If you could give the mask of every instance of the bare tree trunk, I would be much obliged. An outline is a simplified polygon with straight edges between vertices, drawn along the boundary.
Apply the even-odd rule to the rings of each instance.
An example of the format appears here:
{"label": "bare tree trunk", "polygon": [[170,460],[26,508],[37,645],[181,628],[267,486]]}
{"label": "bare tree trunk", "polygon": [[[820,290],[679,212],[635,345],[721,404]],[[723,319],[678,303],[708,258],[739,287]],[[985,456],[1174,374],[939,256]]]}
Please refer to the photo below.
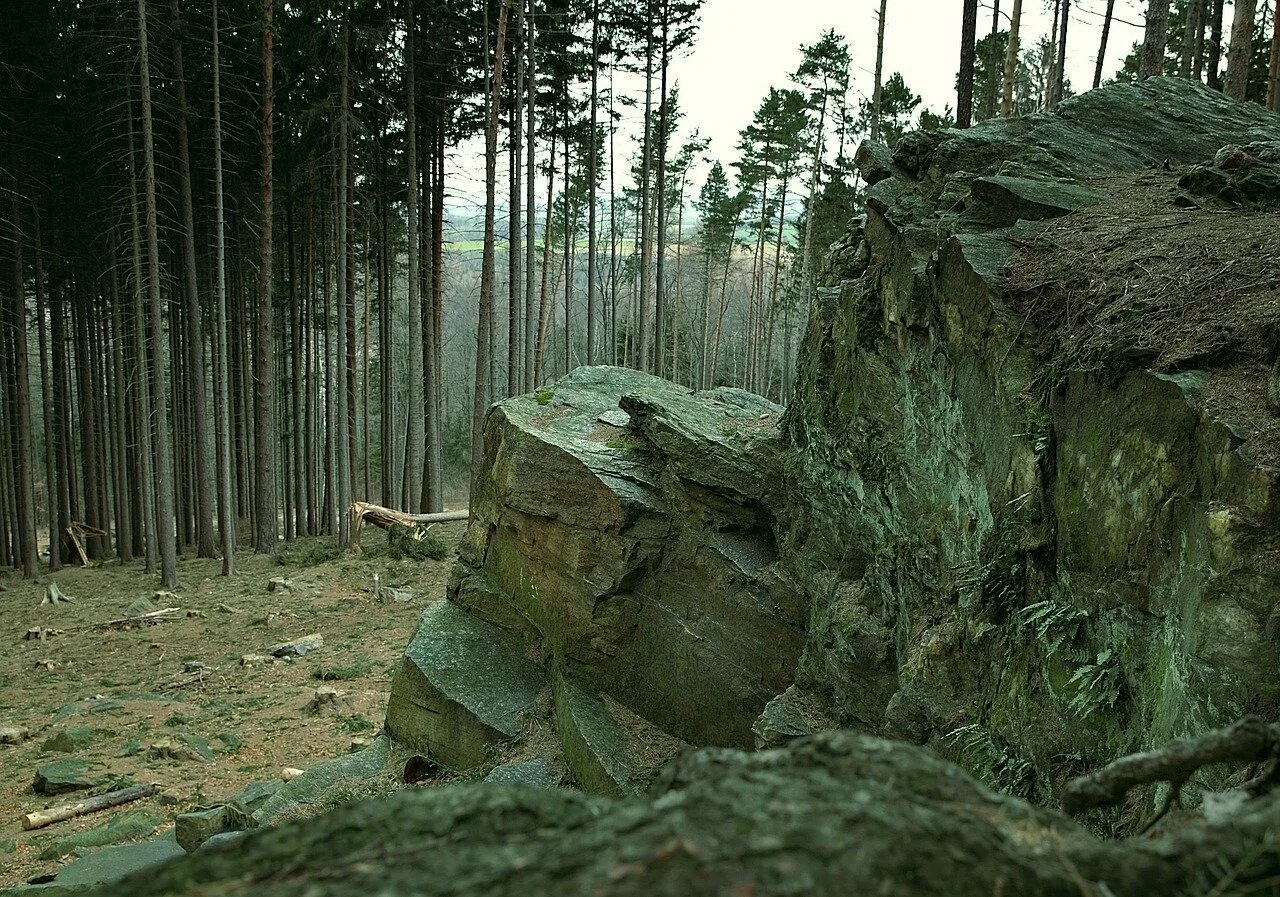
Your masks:
{"label": "bare tree trunk", "polygon": [[669,0],[661,0],[662,6],[661,58],[660,63],[661,79],[659,108],[657,177],[654,220],[657,231],[656,238],[657,247],[654,322],[654,372],[660,377],[666,377],[667,335],[667,300],[665,282],[665,260],[667,244],[667,209],[666,188],[668,132],[669,20]]}
{"label": "bare tree trunk", "polygon": [[1002,100],[1002,115],[1007,118],[1012,116],[1013,110],[1014,88],[1019,60],[1019,40],[1023,0],[1013,0],[1013,5],[1008,42],[1005,59]]}
{"label": "bare tree trunk", "polygon": [[263,161],[261,191],[261,223],[259,235],[259,287],[256,329],[256,358],[254,384],[255,421],[254,456],[254,550],[261,555],[275,551],[278,532],[275,466],[275,383],[273,325],[272,205],[273,149],[273,0],[263,0],[263,34],[262,127]]}
{"label": "bare tree trunk", "polygon": [[[145,332],[144,292],[146,284],[142,260],[142,234],[138,206],[138,190],[132,122],[132,109],[130,109],[130,159],[131,221],[134,278],[132,319],[135,369],[131,378],[134,385],[134,410],[140,444],[139,449],[145,567],[147,573],[154,573],[160,560],[156,536],[156,494],[155,489],[153,439],[150,418],[151,411],[150,380],[147,344]],[[63,315],[56,291],[51,312],[55,382],[55,402],[63,415],[67,407],[66,389],[61,397],[57,395],[64,382],[62,356],[64,343],[62,333]],[[58,536],[59,540],[69,521],[67,503],[64,498]],[[60,424],[59,446],[65,454],[68,450],[66,429]],[[71,491],[68,475],[60,478],[60,490],[68,495]],[[64,463],[61,469],[69,474],[69,466]]]}
{"label": "bare tree trunk", "polygon": [[219,44],[218,29],[218,0],[213,0],[213,133],[215,185],[215,284],[217,353],[214,379],[217,428],[217,463],[219,531],[222,555],[222,576],[232,576],[235,571],[235,517],[232,493],[231,446],[231,426],[229,415],[228,337],[226,267],[225,214],[224,206]]}
{"label": "bare tree trunk", "polygon": [[592,0],[590,119],[588,158],[588,234],[587,267],[587,325],[586,364],[591,365],[597,364],[599,305],[597,295],[597,282],[595,265],[597,246],[597,198],[598,156],[597,134],[598,126],[599,0]]}
{"label": "bare tree trunk", "polygon": [[1165,50],[1167,39],[1169,8],[1169,0],[1149,0],[1148,5],[1143,43],[1141,52],[1139,76],[1140,80],[1163,74]]}
{"label": "bare tree trunk", "polygon": [[184,264],[184,280],[183,307],[192,435],[195,450],[192,456],[194,478],[197,557],[216,557],[213,521],[213,481],[209,455],[208,416],[205,397],[204,358],[201,313],[197,283],[193,207],[188,132],[188,114],[183,64],[181,19],[178,0],[169,0],[174,27],[173,46],[174,78],[177,102],[179,170],[182,194],[182,245]]}
{"label": "bare tree trunk", "polygon": [[870,133],[870,139],[877,142],[880,138],[882,111],[884,36],[888,0],[881,0],[878,15],[877,46],[873,93],[873,100]]}
{"label": "bare tree trunk", "polygon": [[1267,101],[1267,108],[1273,111],[1280,109],[1280,4],[1273,8],[1273,33],[1269,66]]}
{"label": "bare tree trunk", "polygon": [[[27,335],[27,314],[25,292],[25,278],[22,249],[23,243],[18,186],[15,182],[12,194],[12,218],[14,294],[9,324],[13,337],[13,372],[15,383],[11,413],[16,417],[13,428],[17,437],[15,448],[16,489],[15,502],[19,555],[24,578],[31,579],[38,575],[38,558],[34,514],[34,464],[32,444]],[[14,157],[12,169],[15,179],[19,167]]]}
{"label": "bare tree trunk", "polygon": [[1225,85],[1225,92],[1229,97],[1242,102],[1246,99],[1252,54],[1252,40],[1257,8],[1257,0],[1234,0],[1234,15],[1230,40]]}
{"label": "bare tree trunk", "polygon": [[1115,0],[1107,0],[1107,5],[1104,16],[1101,38],[1096,62],[1094,78],[1092,87],[1096,90],[1100,85],[1102,80],[1108,42],[1114,15]]}
{"label": "bare tree trunk", "polygon": [[987,65],[987,79],[982,108],[982,120],[990,120],[994,115],[995,98],[998,87],[998,80],[999,49],[997,45],[999,30],[1000,0],[993,0],[992,9],[992,26],[989,35],[989,41]]}
{"label": "bare tree trunk", "polygon": [[502,0],[499,12],[496,41],[492,59],[492,76],[486,124],[486,158],[485,162],[486,194],[484,245],[482,265],[472,424],[472,478],[477,477],[483,462],[483,428],[488,404],[487,381],[490,345],[488,331],[493,312],[493,285],[495,258],[495,208],[497,133],[509,0]]}
{"label": "bare tree trunk", "polygon": [[1213,4],[1210,22],[1210,43],[1207,64],[1207,84],[1212,90],[1222,90],[1221,69],[1222,46],[1225,0],[1210,0]]}
{"label": "bare tree trunk", "polygon": [[141,96],[143,131],[144,171],[151,343],[151,390],[156,478],[156,529],[161,571],[161,584],[168,589],[176,586],[176,536],[174,526],[174,490],[172,460],[169,454],[169,431],[166,386],[164,378],[164,336],[160,287],[159,255],[150,87],[146,24],[146,0],[138,0]]}
{"label": "bare tree trunk", "polygon": [[1062,0],[1062,5],[1058,37],[1058,50],[1055,62],[1055,67],[1051,84],[1051,100],[1050,111],[1055,110],[1062,99],[1065,80],[1065,61],[1067,50],[1067,39],[1071,0]]}
{"label": "bare tree trunk", "polygon": [[[528,85],[525,99],[527,136],[526,142],[525,251],[525,283],[524,390],[531,393],[536,385],[537,371],[535,365],[535,356],[538,337],[538,318],[534,304],[535,286],[536,189],[536,39],[535,6],[530,2],[527,32],[527,53]],[[525,0],[520,0],[522,8]]]}
{"label": "bare tree trunk", "polygon": [[646,0],[644,20],[646,31],[644,127],[641,157],[640,212],[639,238],[641,243],[639,276],[640,280],[639,298],[637,368],[646,371],[651,370],[651,335],[649,329],[651,317],[651,287],[649,274],[651,259],[649,232],[651,201],[649,170],[652,145],[651,122],[653,82],[653,0]]}
{"label": "bare tree trunk", "polygon": [[975,43],[976,37],[977,0],[964,0],[963,11],[956,116],[956,126],[962,129],[970,127],[972,122]]}
{"label": "bare tree trunk", "polygon": [[523,129],[522,116],[526,61],[523,45],[524,38],[524,0],[516,0],[513,46],[516,75],[510,111],[509,195],[508,292],[508,361],[507,392],[508,396],[520,393],[525,379],[522,367],[526,356],[522,344],[525,331],[522,316],[525,304],[524,290],[526,283],[522,270],[524,260],[522,242],[522,178],[523,152],[522,141]]}
{"label": "bare tree trunk", "polygon": [[350,437],[351,411],[350,380],[350,292],[351,286],[347,202],[348,180],[348,111],[347,106],[349,75],[348,31],[344,22],[341,80],[338,108],[338,138],[335,186],[335,223],[337,272],[336,281],[336,323],[336,347],[337,380],[336,384],[337,426],[335,433],[337,466],[336,515],[338,543],[345,549],[351,549],[349,518],[346,512],[351,503],[351,460]]}
{"label": "bare tree trunk", "polygon": [[[42,421],[44,435],[44,460],[46,472],[46,509],[49,534],[49,572],[57,572],[61,566],[60,541],[58,534],[58,482],[60,474],[56,460],[56,439],[46,315],[46,306],[39,204],[33,201],[33,234],[36,316],[40,372]],[[126,417],[123,403],[118,410],[122,417]]]}
{"label": "bare tree trunk", "polygon": [[1202,9],[1201,0],[1188,0],[1186,8],[1182,48],[1179,63],[1178,76],[1187,79],[1191,78],[1193,61],[1195,53],[1196,39],[1197,32],[1201,26],[1200,16]]}

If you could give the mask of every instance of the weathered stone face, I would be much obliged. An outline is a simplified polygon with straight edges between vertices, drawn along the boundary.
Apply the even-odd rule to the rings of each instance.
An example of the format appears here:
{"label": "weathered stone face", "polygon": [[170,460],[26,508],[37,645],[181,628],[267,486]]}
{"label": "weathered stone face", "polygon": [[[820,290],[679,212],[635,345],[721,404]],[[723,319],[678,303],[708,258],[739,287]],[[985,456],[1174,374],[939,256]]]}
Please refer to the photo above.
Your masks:
{"label": "weathered stone face", "polygon": [[[429,610],[397,676],[388,715],[389,730],[400,740],[431,750],[444,763],[468,767],[484,762],[484,745],[515,737],[521,728],[519,708],[530,708],[538,692],[549,691],[567,753],[583,758],[615,749],[586,750],[583,744],[611,742],[602,695],[662,732],[696,744],[750,745],[752,724],[768,700],[790,684],[803,640],[804,593],[779,572],[773,533],[774,490],[780,481],[778,423],[782,409],[755,395],[727,388],[697,394],[633,370],[585,367],[536,395],[510,399],[494,406],[486,426],[486,472],[477,488],[448,607]],[[512,713],[493,714],[513,675],[519,682]],[[602,772],[583,769],[584,774],[603,784]]]}
{"label": "weathered stone face", "polygon": [[[1207,214],[1178,208],[1177,170],[1229,144],[1276,140],[1280,120],[1174,78],[1111,86],[1063,104],[1061,114],[993,122],[969,131],[910,134],[887,164],[883,152],[860,152],[870,183],[866,221],[835,253],[802,352],[795,401],[785,416],[787,499],[779,503],[779,552],[793,579],[810,585],[810,629],[798,681],[804,694],[842,724],[926,742],[1006,789],[1047,801],[1064,771],[1234,721],[1243,711],[1272,709],[1280,672],[1271,619],[1280,587],[1275,565],[1277,471],[1240,450],[1259,425],[1219,416],[1209,395],[1227,374],[1270,364],[1261,335],[1280,312],[1264,295],[1240,304],[1222,351],[1181,351],[1174,335],[1185,310],[1240,267],[1225,218],[1212,246],[1179,248],[1180,216]],[[1184,277],[1138,307],[1089,325],[1115,337],[1068,340],[1039,323],[1070,315],[1037,314],[1036,302],[1065,303],[1081,318],[1122,258],[1134,257],[1133,282],[1143,281],[1142,254],[1187,254]],[[1008,273],[1056,251],[1082,273],[1067,292],[1039,282],[1031,305],[1007,286]],[[1129,206],[1135,193],[1148,197],[1160,220],[1146,220]],[[1099,252],[1110,254],[1093,281],[1088,278]],[[1240,275],[1239,290],[1257,289],[1253,273]],[[1250,233],[1268,231],[1255,211]]]}

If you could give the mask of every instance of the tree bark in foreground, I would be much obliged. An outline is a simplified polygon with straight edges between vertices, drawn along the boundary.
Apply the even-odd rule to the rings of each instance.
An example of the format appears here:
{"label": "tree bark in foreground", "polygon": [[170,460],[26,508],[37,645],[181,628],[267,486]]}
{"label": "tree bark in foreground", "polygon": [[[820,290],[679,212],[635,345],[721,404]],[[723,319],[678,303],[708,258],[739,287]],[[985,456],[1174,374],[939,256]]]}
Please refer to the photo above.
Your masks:
{"label": "tree bark in foreground", "polygon": [[1225,85],[1225,92],[1229,97],[1243,102],[1247,96],[1248,84],[1252,55],[1252,40],[1256,14],[1257,0],[1235,0],[1233,21],[1228,55]]}
{"label": "tree bark in foreground", "polygon": [[1165,50],[1167,39],[1169,8],[1169,0],[1149,0],[1146,18],[1143,46],[1141,50],[1139,76],[1140,80],[1161,75],[1163,71]]}

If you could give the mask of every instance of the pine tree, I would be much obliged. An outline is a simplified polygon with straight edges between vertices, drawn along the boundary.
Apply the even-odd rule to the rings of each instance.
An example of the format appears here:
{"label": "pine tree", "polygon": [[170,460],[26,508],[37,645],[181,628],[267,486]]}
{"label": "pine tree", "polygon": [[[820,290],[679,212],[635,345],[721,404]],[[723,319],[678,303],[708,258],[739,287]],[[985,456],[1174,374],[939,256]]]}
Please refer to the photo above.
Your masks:
{"label": "pine tree", "polygon": [[1244,101],[1247,97],[1252,59],[1252,44],[1257,5],[1257,0],[1235,0],[1234,13],[1224,89],[1228,96],[1239,101]]}

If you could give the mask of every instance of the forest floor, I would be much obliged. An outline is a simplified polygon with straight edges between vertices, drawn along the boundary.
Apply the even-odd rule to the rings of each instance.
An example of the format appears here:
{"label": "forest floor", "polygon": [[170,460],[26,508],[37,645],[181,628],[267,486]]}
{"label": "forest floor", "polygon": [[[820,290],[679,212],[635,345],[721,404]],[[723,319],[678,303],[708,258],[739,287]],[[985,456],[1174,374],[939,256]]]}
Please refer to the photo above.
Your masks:
{"label": "forest floor", "polygon": [[[182,608],[173,620],[129,628],[97,627],[98,623],[128,616],[135,600],[152,597],[158,588],[139,564],[69,568],[31,583],[0,573],[0,640],[0,726],[29,730],[21,745],[0,745],[0,887],[17,884],[73,858],[74,837],[128,812],[145,830],[163,832],[177,814],[232,796],[249,784],[344,753],[380,730],[392,674],[422,610],[443,595],[464,522],[436,529],[451,551],[442,561],[393,559],[380,530],[366,531],[362,555],[339,556],[330,540],[300,539],[273,557],[240,554],[235,578],[221,578],[219,561],[185,556],[178,563],[179,587],[154,606]],[[73,800],[76,795],[46,796],[32,790],[37,767],[68,758],[82,758],[101,789],[120,782],[158,783],[157,797],[27,833],[20,826],[21,814]],[[324,646],[303,657],[242,665],[244,655],[266,655],[270,646],[315,633],[323,635]],[[412,600],[382,603],[372,589],[375,571],[384,586],[412,588]],[[73,602],[41,606],[48,582],[55,581]],[[318,687],[336,688],[339,696],[319,710],[311,709]],[[23,639],[35,627],[58,630],[43,639]],[[280,577],[289,585],[268,590],[269,580]]]}

